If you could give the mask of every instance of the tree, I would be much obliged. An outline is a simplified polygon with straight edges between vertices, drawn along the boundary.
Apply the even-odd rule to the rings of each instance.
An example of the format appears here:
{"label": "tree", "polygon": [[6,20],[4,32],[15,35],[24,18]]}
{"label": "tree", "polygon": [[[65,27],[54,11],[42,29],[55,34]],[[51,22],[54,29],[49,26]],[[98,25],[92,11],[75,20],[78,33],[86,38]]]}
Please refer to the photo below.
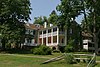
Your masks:
{"label": "tree", "polygon": [[89,30],[89,34],[90,32],[93,36],[94,43],[95,47],[95,53],[98,54],[98,44],[99,38],[98,38],[100,31],[99,26],[100,28],[100,21],[99,23],[100,19],[100,6],[99,8],[100,4],[100,1],[98,0],[85,0],[87,1],[84,0],[84,1],[86,5],[85,4],[87,11],[88,9],[88,13],[87,22],[84,22],[84,27],[87,27],[85,28],[88,32]]}
{"label": "tree", "polygon": [[[57,6],[57,9],[60,12],[60,14],[58,18],[59,20],[58,20],[58,25],[59,27],[62,28],[62,29],[65,28],[66,30],[65,32],[66,32],[66,40],[68,42],[68,33],[70,31],[70,28],[72,28],[74,23],[75,24],[77,22],[75,21],[76,17],[77,17],[82,14],[81,13],[83,13],[83,5],[82,5],[82,1],[81,0],[61,0],[61,4],[60,4]],[[76,27],[78,27],[78,25],[76,24]],[[75,36],[74,39],[75,39]],[[74,25],[75,26],[75,25]],[[74,30],[75,30],[75,29]],[[78,33],[78,32],[77,32]]]}
{"label": "tree", "polygon": [[30,5],[30,1],[28,0],[0,0],[0,34],[2,34],[2,45],[4,49],[7,42],[7,44],[9,44],[13,43],[18,44],[22,39],[25,32],[24,21],[28,21],[30,19],[29,14],[31,13],[30,10],[31,10]]}
{"label": "tree", "polygon": [[49,16],[48,20],[48,24],[58,25],[57,24],[58,16],[56,12],[55,11],[54,9]]}
{"label": "tree", "polygon": [[43,25],[45,21],[46,23],[47,21],[47,17],[45,16],[42,17],[41,15],[40,17],[36,17],[35,16],[34,21],[35,19],[34,24],[38,24]]}

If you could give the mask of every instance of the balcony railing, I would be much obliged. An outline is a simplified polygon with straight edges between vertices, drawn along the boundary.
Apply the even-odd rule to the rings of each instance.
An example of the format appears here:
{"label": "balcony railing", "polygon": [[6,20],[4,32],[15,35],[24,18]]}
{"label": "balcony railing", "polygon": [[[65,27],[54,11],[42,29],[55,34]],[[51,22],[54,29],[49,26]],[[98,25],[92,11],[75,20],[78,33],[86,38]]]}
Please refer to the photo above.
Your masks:
{"label": "balcony railing", "polygon": [[56,32],[48,33],[41,35],[43,34],[39,35],[40,38],[45,37],[56,36],[57,34],[57,30]]}
{"label": "balcony railing", "polygon": [[91,40],[83,40],[83,43],[87,43],[92,41]]}
{"label": "balcony railing", "polygon": [[65,32],[61,31],[59,31],[59,34],[65,34]]}

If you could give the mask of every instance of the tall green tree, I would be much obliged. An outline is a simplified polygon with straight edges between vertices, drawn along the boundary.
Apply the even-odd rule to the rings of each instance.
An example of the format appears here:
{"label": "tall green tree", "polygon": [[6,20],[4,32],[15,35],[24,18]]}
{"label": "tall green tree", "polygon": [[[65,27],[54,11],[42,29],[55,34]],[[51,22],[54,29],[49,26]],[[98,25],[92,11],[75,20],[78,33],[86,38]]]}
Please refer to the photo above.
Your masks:
{"label": "tall green tree", "polygon": [[34,24],[38,24],[43,25],[45,21],[46,23],[47,21],[47,17],[45,16],[42,17],[42,16],[38,17],[35,17],[34,20]]}
{"label": "tall green tree", "polygon": [[[73,24],[75,24],[77,22],[75,20],[77,16],[78,18],[79,14],[80,16],[82,12],[83,14],[83,8],[82,1],[80,0],[61,0],[61,3],[57,6],[57,10],[61,13],[60,14],[58,18],[59,19],[58,22],[58,26],[63,29],[64,27],[66,29],[65,33],[66,31],[66,40],[68,44],[68,38],[69,34],[68,33],[70,30],[70,28],[73,28]],[[75,38],[74,36],[74,40],[77,40]],[[77,27],[77,23],[76,26],[75,29]],[[74,26],[75,26],[76,25],[74,25]]]}
{"label": "tall green tree", "polygon": [[98,44],[99,40],[98,36],[99,36],[100,31],[99,27],[100,29],[100,6],[99,8],[100,4],[100,1],[98,0],[82,0],[84,1],[86,5],[85,4],[87,11],[88,9],[88,13],[87,22],[82,23],[85,25],[83,26],[87,28],[85,28],[88,32],[89,30],[89,34],[90,32],[93,36],[93,39],[95,47],[95,53],[99,54],[98,53]]}
{"label": "tall green tree", "polygon": [[48,24],[58,25],[57,24],[58,16],[55,10],[53,10],[49,16],[48,20]]}
{"label": "tall green tree", "polygon": [[30,19],[29,14],[31,13],[30,10],[31,10],[30,5],[30,0],[0,0],[0,34],[3,34],[1,35],[2,37],[2,45],[4,49],[5,47],[6,42],[8,44],[9,44],[13,43],[18,44],[22,39],[25,32],[24,21],[28,21]]}

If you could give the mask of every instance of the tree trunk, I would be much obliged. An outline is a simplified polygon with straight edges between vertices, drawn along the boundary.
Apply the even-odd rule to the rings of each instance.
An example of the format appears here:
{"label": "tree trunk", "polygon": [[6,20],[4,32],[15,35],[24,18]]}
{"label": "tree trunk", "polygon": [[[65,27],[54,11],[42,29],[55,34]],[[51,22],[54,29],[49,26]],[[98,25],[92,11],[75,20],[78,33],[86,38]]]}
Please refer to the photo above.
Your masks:
{"label": "tree trunk", "polygon": [[2,39],[1,43],[2,41],[2,49],[5,50],[5,39]]}
{"label": "tree trunk", "polygon": [[96,15],[94,10],[94,18],[93,16],[94,22],[92,23],[94,23],[93,36],[94,43],[95,49],[95,53],[98,54],[98,37],[96,33]]}
{"label": "tree trunk", "polygon": [[65,29],[65,45],[69,44],[68,43],[67,36],[68,36],[67,31],[67,29]]}
{"label": "tree trunk", "polygon": [[98,54],[98,38],[95,32],[94,34],[94,41],[95,49],[95,53]]}

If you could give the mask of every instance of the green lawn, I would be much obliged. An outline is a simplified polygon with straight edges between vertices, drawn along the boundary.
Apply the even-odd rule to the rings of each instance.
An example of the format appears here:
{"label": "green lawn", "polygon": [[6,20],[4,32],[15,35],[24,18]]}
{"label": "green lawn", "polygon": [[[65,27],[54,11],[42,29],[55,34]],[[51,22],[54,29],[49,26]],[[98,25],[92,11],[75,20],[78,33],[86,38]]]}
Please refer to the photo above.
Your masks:
{"label": "green lawn", "polygon": [[[39,55],[25,54],[16,54],[16,56],[14,55],[15,56],[9,55],[0,55],[0,67],[86,67],[86,64],[82,63],[74,64],[68,65],[70,64],[66,64],[65,60],[61,60],[59,61],[53,62],[46,64],[40,64],[44,61],[47,60],[56,56],[59,56],[61,54],[57,53],[59,54],[47,55]],[[97,65],[94,67],[100,67],[100,65],[98,62]],[[98,55],[97,60],[100,60],[100,56],[99,57]],[[30,57],[24,57],[26,56],[32,56]],[[20,55],[22,56],[17,56]]]}
{"label": "green lawn", "polygon": [[[22,57],[22,56],[7,56],[7,55],[0,55],[0,67],[85,67],[85,64],[71,64],[71,65],[66,64],[64,60],[58,61],[57,62],[48,63],[48,64],[41,64],[43,61],[47,60],[47,58],[40,58],[40,57],[42,57],[41,55],[39,58],[32,58],[32,57]],[[50,56],[45,56],[45,57],[50,57]],[[29,56],[29,55],[28,55]],[[44,57],[44,56],[43,57]]]}

